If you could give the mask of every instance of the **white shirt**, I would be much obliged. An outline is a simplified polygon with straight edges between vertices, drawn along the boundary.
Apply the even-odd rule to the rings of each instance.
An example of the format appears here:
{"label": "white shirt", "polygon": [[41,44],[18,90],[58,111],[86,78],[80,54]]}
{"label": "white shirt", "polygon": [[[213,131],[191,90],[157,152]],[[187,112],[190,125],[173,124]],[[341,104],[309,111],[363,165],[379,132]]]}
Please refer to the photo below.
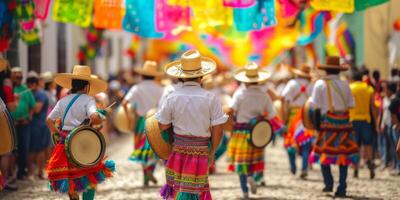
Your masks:
{"label": "white shirt", "polygon": [[[288,101],[290,106],[293,107],[302,107],[305,103],[308,97],[311,95],[313,86],[310,83],[307,79],[301,78],[297,78],[289,81],[283,90],[281,95],[285,98],[286,101]],[[301,92],[302,87],[305,87],[305,91]],[[295,97],[298,96],[297,98]]]}
{"label": "white shirt", "polygon": [[[335,84],[341,92],[342,95],[336,92],[336,91],[332,85],[330,88],[332,99],[332,105],[334,110],[340,111],[344,111],[354,107],[355,104],[353,95],[352,94],[348,82],[340,80],[339,75],[328,75],[325,79],[332,81],[332,84]],[[326,114],[329,109],[329,103],[327,91],[327,86],[324,81],[325,80],[321,79],[316,82],[314,86],[313,91],[310,97],[310,103],[312,107],[321,109],[321,115]]]}
{"label": "white shirt", "polygon": [[156,117],[159,122],[166,125],[172,124],[175,133],[181,135],[187,135],[199,137],[210,137],[211,135],[209,129],[210,127],[222,124],[227,121],[228,117],[222,110],[222,105],[215,95],[201,88],[200,84],[196,82],[185,82],[182,87],[178,88],[173,92],[169,94],[157,113],[156,112]]}
{"label": "white shirt", "polygon": [[[76,100],[70,108],[64,120],[64,125],[61,130],[65,130],[69,131],[79,126],[85,119],[89,118],[92,114],[96,113],[96,103],[94,97],[85,94],[81,94]],[[79,94],[69,94],[58,101],[53,109],[47,117],[54,121],[58,118],[62,119],[68,105],[71,101],[74,96]]]}
{"label": "white shirt", "polygon": [[143,80],[143,81],[134,86],[129,90],[124,99],[125,100],[129,102],[136,110],[137,114],[140,116],[145,116],[146,114],[150,109],[157,108],[159,101],[163,92],[163,88],[158,84],[155,82],[151,80]]}
{"label": "white shirt", "polygon": [[159,107],[161,107],[163,103],[169,94],[176,90],[178,88],[182,87],[183,83],[182,82],[178,82],[175,84],[169,85],[164,88],[163,93],[160,99],[159,103]]}
{"label": "white shirt", "polygon": [[255,85],[247,88],[240,88],[234,93],[231,103],[230,101],[230,106],[236,113],[236,121],[239,123],[248,123],[252,118],[263,115],[266,111],[268,115],[267,118],[269,119],[273,118],[276,114],[272,101],[268,94],[265,93],[260,86]]}
{"label": "white shirt", "polygon": [[383,108],[381,128],[384,128],[385,125],[388,126],[392,125],[391,124],[391,114],[389,108],[390,104],[392,99],[395,98],[395,95],[393,95],[390,97],[385,96],[383,99],[383,104],[382,106]]}

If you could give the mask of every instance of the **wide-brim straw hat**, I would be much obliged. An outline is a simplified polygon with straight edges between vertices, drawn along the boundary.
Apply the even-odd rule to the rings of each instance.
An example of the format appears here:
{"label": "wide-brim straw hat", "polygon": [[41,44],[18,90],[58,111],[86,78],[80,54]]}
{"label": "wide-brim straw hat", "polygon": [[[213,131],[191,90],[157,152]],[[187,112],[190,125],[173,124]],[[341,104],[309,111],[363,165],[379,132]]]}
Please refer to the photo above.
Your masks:
{"label": "wide-brim straw hat", "polygon": [[73,69],[72,73],[59,73],[54,76],[54,82],[64,88],[71,89],[72,87],[72,80],[81,80],[88,81],[89,83],[89,90],[88,95],[93,96],[99,93],[106,91],[108,86],[107,82],[98,78],[97,76],[92,74],[91,72],[91,68],[88,66],[79,65],[75,65]]}
{"label": "wide-brim straw hat", "polygon": [[172,146],[170,142],[166,141],[165,140],[162,135],[159,127],[158,122],[155,116],[154,111],[151,114],[150,110],[147,115],[146,124],[146,136],[152,149],[157,155],[159,157],[165,160],[167,160],[169,157],[172,151]]}
{"label": "wide-brim straw hat", "polygon": [[213,73],[216,69],[216,62],[210,58],[206,57],[200,55],[199,51],[195,50],[189,50],[182,54],[181,59],[170,63],[166,65],[164,69],[166,73],[170,76],[178,78],[196,78],[204,76]]}
{"label": "wide-brim straw hat", "polygon": [[0,58],[0,72],[1,72],[7,69],[8,67],[9,69],[9,64],[8,60],[4,59],[5,58]]}
{"label": "wide-brim straw hat", "polygon": [[336,56],[328,56],[326,59],[326,64],[319,64],[318,63],[317,68],[321,70],[333,69],[337,69],[343,71],[345,71],[349,69],[349,65],[347,64],[341,64],[340,59],[340,57]]}
{"label": "wide-brim straw hat", "polygon": [[138,68],[134,68],[134,71],[139,74],[141,75],[150,76],[156,77],[163,76],[164,73],[158,70],[157,63],[158,62],[152,61],[145,61],[143,67]]}
{"label": "wide-brim straw hat", "polygon": [[299,69],[295,68],[290,68],[290,71],[296,75],[303,77],[310,78],[311,76],[311,67],[305,64],[303,64]]}
{"label": "wide-brim straw hat", "polygon": [[44,72],[40,74],[40,78],[46,83],[50,83],[53,82],[54,78],[54,76],[52,72],[48,71],[46,72]]}
{"label": "wide-brim straw hat", "polygon": [[237,80],[244,83],[260,83],[264,82],[271,77],[271,73],[269,71],[260,69],[258,65],[256,63],[252,62],[243,68],[236,71],[234,77]]}

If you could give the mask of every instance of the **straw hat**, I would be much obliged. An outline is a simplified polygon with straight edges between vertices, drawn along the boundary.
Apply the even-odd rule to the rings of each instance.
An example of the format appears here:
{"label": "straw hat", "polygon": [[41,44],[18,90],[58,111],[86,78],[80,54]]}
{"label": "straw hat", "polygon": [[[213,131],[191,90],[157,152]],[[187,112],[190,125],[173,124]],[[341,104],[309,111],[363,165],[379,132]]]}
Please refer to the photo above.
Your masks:
{"label": "straw hat", "polygon": [[9,63],[8,60],[4,59],[5,58],[0,58],[0,72],[1,72],[9,67]]}
{"label": "straw hat", "polygon": [[164,69],[167,74],[173,77],[182,78],[194,78],[201,77],[213,73],[216,69],[216,65],[215,61],[210,58],[206,57],[200,55],[199,51],[195,50],[189,50],[182,54],[181,59],[170,63],[166,65]]}
{"label": "straw hat", "polygon": [[165,160],[168,159],[172,151],[172,146],[170,142],[164,140],[164,139],[159,128],[158,122],[154,114],[148,113],[148,115],[149,115],[146,120],[146,136],[152,149],[157,155],[159,157]]}
{"label": "straw hat", "polygon": [[100,79],[96,76],[91,74],[91,69],[89,66],[75,65],[73,69],[72,73],[59,73],[54,76],[54,82],[62,87],[69,89],[73,88],[71,84],[73,79],[88,81],[90,86],[89,89],[89,95],[93,96],[101,92],[103,92],[107,90],[107,82],[104,81]]}
{"label": "straw hat", "polygon": [[237,80],[241,82],[248,83],[256,83],[266,81],[271,75],[270,71],[259,69],[259,67],[256,63],[252,62],[243,68],[238,70],[233,77]]}
{"label": "straw hat", "polygon": [[348,68],[350,67],[346,64],[341,64],[340,59],[340,57],[336,56],[328,56],[326,59],[326,64],[319,64],[318,63],[317,68],[322,70],[331,69],[337,69],[343,71],[350,69]]}
{"label": "straw hat", "polygon": [[290,68],[291,72],[299,76],[309,78],[311,77],[310,73],[311,71],[311,67],[305,64],[304,64],[299,68],[301,69],[294,68]]}
{"label": "straw hat", "polygon": [[53,82],[54,78],[53,77],[53,73],[49,71],[41,73],[40,78],[46,83],[48,83]]}
{"label": "straw hat", "polygon": [[163,75],[163,72],[159,71],[157,67],[157,62],[153,61],[145,61],[143,67],[139,68],[134,68],[134,71],[139,74],[141,75],[150,76],[158,77]]}

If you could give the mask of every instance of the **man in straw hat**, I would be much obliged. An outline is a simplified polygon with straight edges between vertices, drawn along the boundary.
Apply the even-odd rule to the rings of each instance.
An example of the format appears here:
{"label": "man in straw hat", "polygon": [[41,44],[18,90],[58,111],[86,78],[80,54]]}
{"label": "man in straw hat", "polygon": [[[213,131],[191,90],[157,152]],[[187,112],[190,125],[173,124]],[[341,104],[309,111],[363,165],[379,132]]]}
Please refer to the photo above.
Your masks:
{"label": "man in straw hat", "polygon": [[282,92],[283,106],[285,112],[286,110],[285,116],[288,116],[287,123],[288,130],[284,136],[284,145],[288,153],[289,158],[290,170],[292,174],[296,174],[296,155],[299,150],[302,158],[302,169],[300,177],[303,179],[307,177],[308,164],[308,160],[313,140],[313,132],[304,128],[302,121],[302,108],[305,103],[307,99],[311,94],[312,90],[312,85],[310,82],[311,77],[310,73],[311,71],[311,67],[304,64],[299,69],[291,68],[291,70],[295,75],[295,79],[291,79],[284,88]]}
{"label": "man in straw hat", "polygon": [[[93,167],[86,167],[84,168],[78,167],[71,163],[67,157],[65,150],[65,139],[70,135],[71,131],[82,124],[86,119],[90,119],[90,125],[95,126],[101,124],[106,115],[111,112],[110,108],[103,110],[97,109],[95,100],[93,96],[107,89],[107,83],[91,74],[91,69],[87,66],[76,65],[73,69],[72,73],[59,73],[54,76],[55,83],[70,90],[69,94],[58,101],[54,108],[47,117],[47,124],[50,130],[58,140],[47,166],[48,176],[51,190],[62,193],[67,193],[71,199],[79,199],[77,192],[83,192],[83,200],[89,200],[94,199],[96,186],[107,178],[111,177],[115,167],[114,161],[108,159],[105,163],[101,162],[97,165]],[[56,129],[55,120],[60,118],[62,122],[60,127]]]}
{"label": "man in straw hat", "polygon": [[212,59],[201,56],[197,50],[190,50],[182,54],[181,59],[168,64],[164,67],[166,72],[169,76],[180,78],[183,82],[182,86],[178,88],[167,96],[156,115],[161,130],[166,130],[173,126],[173,133],[174,140],[172,152],[166,164],[166,174],[167,184],[160,190],[161,196],[165,199],[174,198],[179,200],[194,199],[211,199],[211,195],[208,180],[208,171],[209,165],[214,161],[214,154],[220,142],[222,135],[222,125],[226,122],[228,117],[223,113],[221,103],[214,94],[201,88],[200,83],[203,76],[210,74],[216,70],[216,64]]}
{"label": "man in straw hat", "polygon": [[135,128],[134,145],[134,151],[131,155],[130,160],[141,163],[143,168],[144,186],[148,186],[150,180],[156,185],[157,181],[153,175],[156,165],[156,161],[155,156],[147,140],[145,133],[145,118],[148,111],[154,108],[156,108],[163,92],[163,88],[154,79],[163,75],[163,72],[160,72],[157,67],[157,63],[153,61],[146,61],[142,67],[134,69],[136,73],[140,74],[143,80],[138,84],[132,87],[126,95],[122,103],[122,104],[128,117],[129,124],[135,124],[131,117],[133,113],[128,113],[128,104],[130,104],[134,109],[138,117]]}
{"label": "man in straw hat", "polygon": [[349,120],[349,109],[354,107],[354,100],[348,83],[339,79],[339,73],[348,69],[348,67],[340,63],[340,58],[335,56],[328,56],[326,59],[326,64],[322,64],[318,65],[318,69],[324,70],[328,74],[324,78],[317,81],[314,86],[313,91],[310,97],[310,103],[313,108],[320,109],[321,117],[320,127],[318,129],[318,134],[311,153],[310,160],[321,164],[321,169],[325,186],[322,192],[332,192],[334,184],[330,166],[332,164],[339,165],[339,184],[334,196],[342,197],[346,196],[346,191],[347,185],[346,181],[347,177],[348,165],[357,163],[359,159],[358,150],[358,146],[355,140],[355,136],[352,130],[352,126]]}
{"label": "man in straw hat", "polygon": [[245,86],[240,93],[236,93],[230,103],[231,113],[235,115],[236,119],[232,134],[228,146],[228,157],[230,164],[229,169],[238,173],[241,187],[245,199],[249,199],[249,189],[247,185],[248,183],[250,185],[251,193],[255,194],[257,190],[256,179],[261,179],[264,169],[264,148],[254,148],[248,139],[250,136],[251,132],[249,124],[250,120],[259,117],[271,119],[276,116],[272,101],[268,94],[264,92],[261,86],[272,74],[268,71],[260,69],[257,64],[253,62],[241,69],[237,71],[234,77],[237,81],[243,82]]}

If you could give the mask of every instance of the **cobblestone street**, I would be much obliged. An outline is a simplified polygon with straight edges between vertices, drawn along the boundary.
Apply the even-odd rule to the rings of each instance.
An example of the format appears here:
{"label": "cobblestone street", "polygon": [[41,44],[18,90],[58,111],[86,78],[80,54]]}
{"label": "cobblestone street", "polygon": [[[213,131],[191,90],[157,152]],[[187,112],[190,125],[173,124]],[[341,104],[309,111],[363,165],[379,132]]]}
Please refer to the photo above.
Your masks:
{"label": "cobblestone street", "polygon": [[[297,176],[291,175],[288,169],[288,160],[280,142],[273,146],[269,146],[266,150],[266,169],[265,173],[266,187],[259,188],[258,194],[251,196],[254,199],[266,200],[269,199],[333,199],[332,194],[325,194],[321,192],[323,187],[321,174],[318,165],[314,165],[309,175],[308,180],[303,181]],[[117,164],[117,172],[114,178],[99,186],[96,199],[118,200],[129,199],[160,199],[158,192],[164,181],[164,172],[163,167],[158,166],[156,176],[160,183],[156,186],[145,188],[142,187],[142,178],[140,165],[128,161],[127,157],[130,155],[132,147],[131,143],[132,139],[127,135],[113,140],[108,149],[109,158],[115,160]],[[350,199],[400,199],[400,177],[390,177],[387,171],[377,171],[377,176],[375,180],[370,180],[366,169],[362,169],[359,180],[352,178],[352,170],[349,170],[348,187],[348,194]],[[210,177],[213,199],[240,199],[242,196],[239,184],[238,178],[235,174],[226,172],[227,164],[222,158],[218,163],[218,173]],[[46,181],[24,181],[19,183],[19,188],[18,192],[0,192],[0,199],[5,200],[15,200],[20,199],[33,200],[56,199],[69,199],[66,195],[57,194],[49,191]],[[335,175],[335,181],[337,181],[337,168],[333,168]]]}

